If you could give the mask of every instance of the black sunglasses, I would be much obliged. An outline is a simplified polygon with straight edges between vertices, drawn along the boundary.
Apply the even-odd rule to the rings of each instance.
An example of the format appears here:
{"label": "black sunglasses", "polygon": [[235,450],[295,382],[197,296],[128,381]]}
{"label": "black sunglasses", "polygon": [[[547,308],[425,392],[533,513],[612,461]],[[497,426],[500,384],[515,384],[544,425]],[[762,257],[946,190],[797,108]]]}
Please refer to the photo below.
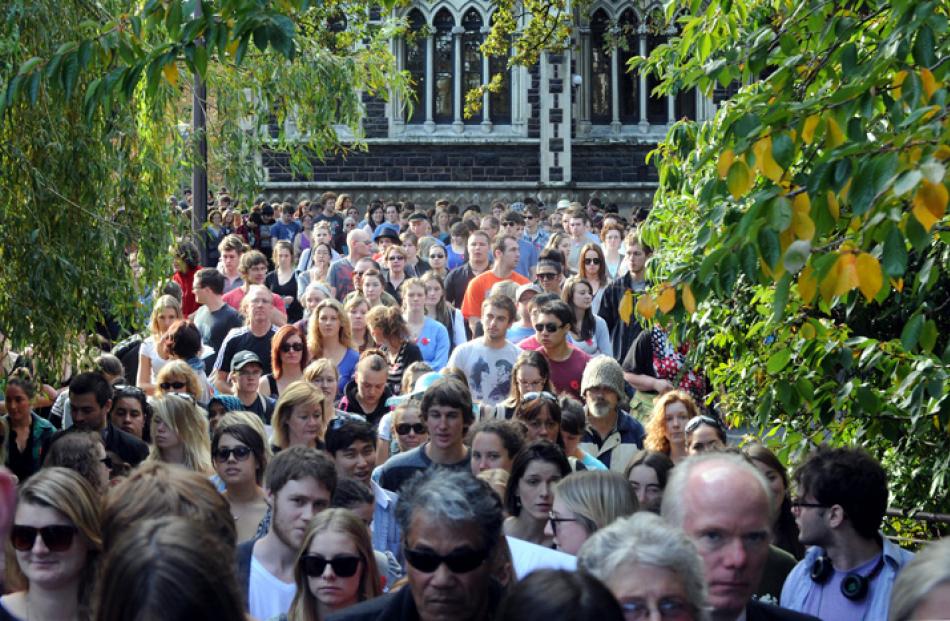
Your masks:
{"label": "black sunglasses", "polygon": [[722,422],[717,418],[705,415],[698,415],[688,421],[685,427],[685,433],[689,434],[695,431],[702,423],[725,432],[726,429]]}
{"label": "black sunglasses", "polygon": [[552,322],[547,323],[539,323],[534,325],[535,331],[539,333],[545,332],[552,333],[556,333],[563,325],[558,325]]}
{"label": "black sunglasses", "polygon": [[450,571],[457,574],[468,573],[482,565],[488,557],[489,551],[485,549],[481,550],[464,549],[453,551],[449,555],[443,556],[431,551],[424,551],[409,549],[405,549],[404,553],[408,563],[421,572],[428,573],[434,572],[444,563]]}
{"label": "black sunglasses", "polygon": [[595,257],[593,258],[585,258],[584,261],[585,265],[598,265],[602,262],[599,258]]}
{"label": "black sunglasses", "polygon": [[289,353],[290,351],[301,352],[303,351],[304,347],[303,343],[299,342],[294,343],[285,343],[280,346],[280,351],[284,353]]}
{"label": "black sunglasses", "polygon": [[395,428],[398,435],[408,435],[411,431],[417,435],[426,434],[427,430],[425,423],[414,423],[412,424],[406,423],[397,424]]}
{"label": "black sunglasses", "polygon": [[537,273],[536,275],[539,280],[551,280],[557,278],[558,274],[553,272],[549,272],[545,273]]}
{"label": "black sunglasses", "polygon": [[39,528],[23,525],[14,525],[11,532],[11,541],[15,549],[22,551],[28,551],[33,548],[37,534],[42,537],[45,547],[52,552],[63,552],[70,548],[77,530],[75,526],[61,525],[48,526]]}
{"label": "black sunglasses", "polygon": [[228,448],[224,447],[217,449],[214,455],[215,459],[220,462],[227,462],[232,454],[236,461],[244,461],[249,458],[253,451],[248,446],[237,446],[232,448]]}
{"label": "black sunglasses", "polygon": [[446,258],[446,254],[430,254],[429,257],[431,259],[442,259]]}
{"label": "black sunglasses", "polygon": [[357,572],[360,563],[362,559],[358,556],[346,555],[342,555],[329,559],[319,555],[306,555],[301,558],[300,562],[302,571],[306,576],[313,577],[318,577],[323,575],[328,564],[331,567],[333,572],[337,577],[344,578],[352,577]]}
{"label": "black sunglasses", "polygon": [[172,382],[164,382],[160,384],[160,388],[164,391],[167,391],[172,389],[177,390],[183,389],[188,385],[184,382],[178,381]]}

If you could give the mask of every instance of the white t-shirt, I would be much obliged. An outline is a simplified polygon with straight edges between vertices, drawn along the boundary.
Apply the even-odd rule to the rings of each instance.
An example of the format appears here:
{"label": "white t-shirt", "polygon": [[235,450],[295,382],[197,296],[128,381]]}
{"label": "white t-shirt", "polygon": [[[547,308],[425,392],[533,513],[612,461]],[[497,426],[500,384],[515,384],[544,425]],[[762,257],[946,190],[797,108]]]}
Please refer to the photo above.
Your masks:
{"label": "white t-shirt", "polygon": [[265,620],[288,612],[296,592],[295,582],[285,583],[267,571],[252,554],[250,572],[248,602],[250,615],[257,619]]}
{"label": "white t-shirt", "polygon": [[506,535],[506,540],[508,544],[516,577],[520,580],[532,572],[539,569],[561,569],[569,571],[576,571],[576,557],[554,550],[512,537]]}
{"label": "white t-shirt", "polygon": [[468,379],[474,401],[490,405],[496,405],[508,397],[512,375],[513,365],[521,351],[516,345],[506,341],[505,345],[499,349],[493,349],[485,346],[482,337],[457,346],[447,364],[462,369]]}
{"label": "white t-shirt", "polygon": [[154,337],[150,336],[142,341],[138,355],[146,357],[151,361],[151,372],[150,383],[154,384],[156,382],[158,371],[168,362],[158,354]]}

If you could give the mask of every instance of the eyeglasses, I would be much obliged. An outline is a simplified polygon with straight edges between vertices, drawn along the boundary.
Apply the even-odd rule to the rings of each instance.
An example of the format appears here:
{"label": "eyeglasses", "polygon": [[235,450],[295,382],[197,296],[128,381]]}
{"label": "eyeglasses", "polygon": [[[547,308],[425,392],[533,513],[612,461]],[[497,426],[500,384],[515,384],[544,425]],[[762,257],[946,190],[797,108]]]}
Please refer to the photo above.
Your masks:
{"label": "eyeglasses", "polygon": [[178,381],[172,382],[164,382],[159,385],[162,390],[165,391],[172,390],[170,389],[179,390],[183,389],[188,385],[184,382]]}
{"label": "eyeglasses", "polygon": [[443,556],[431,551],[424,551],[409,549],[405,549],[404,554],[408,563],[418,570],[424,573],[431,573],[436,571],[440,565],[445,564],[450,571],[457,574],[468,573],[482,565],[489,556],[489,549],[477,550],[465,549],[453,551],[449,555]]}
{"label": "eyeglasses", "polygon": [[541,333],[545,332],[552,333],[556,333],[563,325],[558,325],[552,322],[547,323],[539,323],[534,325],[534,328],[537,333]]}
{"label": "eyeglasses", "polygon": [[297,352],[302,352],[304,348],[303,342],[296,342],[294,343],[285,343],[280,346],[280,351],[284,353],[288,353],[292,351]]}
{"label": "eyeglasses", "polygon": [[427,426],[423,423],[414,423],[412,424],[406,423],[397,424],[395,428],[398,435],[407,435],[411,432],[417,435],[421,435],[427,433]]}
{"label": "eyeglasses", "polygon": [[405,257],[397,255],[393,255],[388,258],[389,261],[401,261],[405,260]]}
{"label": "eyeglasses", "polygon": [[725,432],[726,430],[722,422],[717,418],[705,415],[698,415],[688,421],[685,427],[685,433],[689,434],[693,432],[702,424],[708,425]]}
{"label": "eyeglasses", "polygon": [[559,274],[552,272],[539,273],[535,274],[540,281],[548,280],[552,280],[558,277]]}
{"label": "eyeglasses", "polygon": [[627,619],[642,620],[651,619],[651,614],[654,609],[658,612],[661,618],[667,621],[678,621],[693,618],[693,607],[678,598],[665,597],[658,600],[655,607],[650,605],[646,600],[639,599],[622,603],[621,606]]}
{"label": "eyeglasses", "polygon": [[336,576],[342,578],[347,578],[355,575],[362,559],[358,556],[346,555],[342,555],[327,559],[319,555],[307,555],[302,557],[300,561],[302,572],[309,577],[318,577],[323,575],[328,564]]}
{"label": "eyeglasses", "polygon": [[231,448],[224,447],[217,449],[214,455],[215,459],[220,462],[227,462],[230,458],[232,454],[237,462],[244,461],[248,459],[252,453],[251,449],[246,446],[238,446]]}
{"label": "eyeglasses", "polygon": [[557,536],[557,526],[559,522],[575,522],[580,521],[576,518],[567,518],[557,517],[553,512],[549,512],[549,521],[551,525],[553,534]]}
{"label": "eyeglasses", "polygon": [[587,265],[600,265],[601,261],[599,257],[596,257],[592,258],[585,258],[584,260],[584,264]]}
{"label": "eyeglasses", "polygon": [[791,500],[790,505],[792,509],[799,508],[797,509],[806,508],[828,508],[828,506],[823,504],[804,501],[803,499],[799,498],[795,498]]}
{"label": "eyeglasses", "polygon": [[52,552],[64,552],[70,548],[77,530],[75,526],[63,525],[55,525],[38,528],[24,525],[14,525],[11,532],[11,541],[14,548],[20,551],[28,551],[33,548],[37,534],[41,536],[46,547]]}
{"label": "eyeglasses", "polygon": [[516,226],[517,224],[516,222],[510,221],[503,221],[502,224],[504,226]]}
{"label": "eyeglasses", "polygon": [[[557,402],[557,397],[549,391],[535,391],[526,393],[522,397],[522,402],[532,401],[539,398],[548,400],[552,402]],[[536,328],[537,331],[537,325]]]}

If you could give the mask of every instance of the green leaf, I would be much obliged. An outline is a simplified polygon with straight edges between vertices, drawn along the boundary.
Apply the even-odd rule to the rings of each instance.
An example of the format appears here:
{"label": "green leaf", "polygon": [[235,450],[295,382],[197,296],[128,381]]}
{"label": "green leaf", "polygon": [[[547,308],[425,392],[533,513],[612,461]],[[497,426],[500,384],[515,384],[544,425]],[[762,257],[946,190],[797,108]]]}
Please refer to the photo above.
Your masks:
{"label": "green leaf", "polygon": [[792,217],[792,203],[784,196],[777,196],[767,205],[766,214],[767,224],[778,231],[783,231],[788,228],[791,223]]}
{"label": "green leaf", "polygon": [[43,59],[37,56],[34,56],[21,64],[18,71],[18,75],[25,75],[33,71],[43,60]]}
{"label": "green leaf", "polygon": [[883,251],[881,259],[884,274],[892,278],[896,278],[901,276],[906,272],[908,257],[904,238],[897,226],[891,226],[884,241]]}
{"label": "green leaf", "polygon": [[41,81],[41,72],[37,71],[31,75],[28,87],[28,93],[30,104],[33,105],[37,103]]}
{"label": "green leaf", "polygon": [[856,396],[857,402],[864,414],[873,414],[879,412],[880,403],[879,399],[873,390],[866,386],[861,386],[857,389]]}
{"label": "green leaf", "polygon": [[783,349],[776,352],[770,356],[767,362],[767,372],[772,375],[779,373],[788,365],[791,359],[791,351],[788,349]]}
{"label": "green leaf", "polygon": [[787,271],[778,282],[775,289],[773,303],[773,310],[771,318],[772,322],[781,322],[784,317],[788,299],[791,280],[791,274]]}
{"label": "green leaf", "polygon": [[919,343],[922,351],[929,353],[931,352],[936,344],[938,333],[938,329],[934,320],[930,319],[925,322],[921,330],[919,338]]}
{"label": "green leaf", "polygon": [[920,170],[908,170],[899,176],[892,188],[893,194],[898,197],[907,193],[914,189],[918,184],[923,176]]}
{"label": "green leaf", "polygon": [[71,95],[78,79],[79,71],[79,62],[77,54],[70,54],[65,60],[63,66],[63,81],[65,96],[68,99]]}
{"label": "green leaf", "polygon": [[758,129],[761,125],[758,117],[751,113],[743,116],[737,120],[733,127],[734,130],[737,136],[741,138],[749,136]]}
{"label": "green leaf", "polygon": [[253,38],[255,46],[262,52],[266,51],[268,43],[268,34],[269,28],[266,26],[256,28],[253,32]]}
{"label": "green leaf", "polygon": [[[928,68],[933,66],[935,62],[935,56],[934,52],[936,48],[934,40],[934,35],[929,25],[925,24],[920,27],[915,38],[913,50],[914,58],[917,64]],[[944,25],[947,23],[944,18]]]}
{"label": "green leaf", "polygon": [[793,274],[797,273],[806,263],[811,251],[811,242],[808,240],[796,240],[790,244],[786,251],[783,261],[783,265],[788,273]]}
{"label": "green leaf", "polygon": [[757,238],[760,253],[763,259],[770,268],[774,269],[777,265],[780,258],[780,245],[778,236],[774,230],[764,226],[759,232]]}
{"label": "green leaf", "polygon": [[773,136],[772,141],[772,156],[782,169],[786,169],[790,167],[793,161],[795,152],[795,146],[790,136],[783,132]]}
{"label": "green leaf", "polygon": [[922,252],[930,245],[930,235],[923,227],[915,217],[912,216],[906,219],[905,230],[907,237],[914,249],[918,252]]}
{"label": "green leaf", "polygon": [[901,342],[905,350],[912,351],[918,343],[925,320],[922,314],[916,312],[905,325],[900,336]]}

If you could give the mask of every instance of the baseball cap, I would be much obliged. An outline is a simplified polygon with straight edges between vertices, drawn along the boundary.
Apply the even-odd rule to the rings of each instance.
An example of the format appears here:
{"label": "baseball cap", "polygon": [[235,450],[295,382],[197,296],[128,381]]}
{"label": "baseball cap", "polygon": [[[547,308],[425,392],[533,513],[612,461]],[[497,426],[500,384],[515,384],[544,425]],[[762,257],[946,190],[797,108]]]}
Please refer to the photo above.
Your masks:
{"label": "baseball cap", "polygon": [[427,220],[429,219],[426,214],[420,211],[415,211],[409,215],[407,219],[408,221],[421,220]]}
{"label": "baseball cap", "polygon": [[238,371],[249,364],[254,363],[259,364],[263,369],[263,365],[259,356],[251,350],[242,350],[234,355],[231,362],[231,371],[233,372]]}
{"label": "baseball cap", "polygon": [[543,293],[542,289],[537,285],[533,283],[527,283],[519,286],[516,292],[515,301],[520,301],[520,300],[524,292],[532,291],[537,294]]}
{"label": "baseball cap", "polygon": [[382,223],[375,228],[374,235],[374,242],[382,238],[389,238],[399,241],[399,230],[397,226],[391,223]]}

